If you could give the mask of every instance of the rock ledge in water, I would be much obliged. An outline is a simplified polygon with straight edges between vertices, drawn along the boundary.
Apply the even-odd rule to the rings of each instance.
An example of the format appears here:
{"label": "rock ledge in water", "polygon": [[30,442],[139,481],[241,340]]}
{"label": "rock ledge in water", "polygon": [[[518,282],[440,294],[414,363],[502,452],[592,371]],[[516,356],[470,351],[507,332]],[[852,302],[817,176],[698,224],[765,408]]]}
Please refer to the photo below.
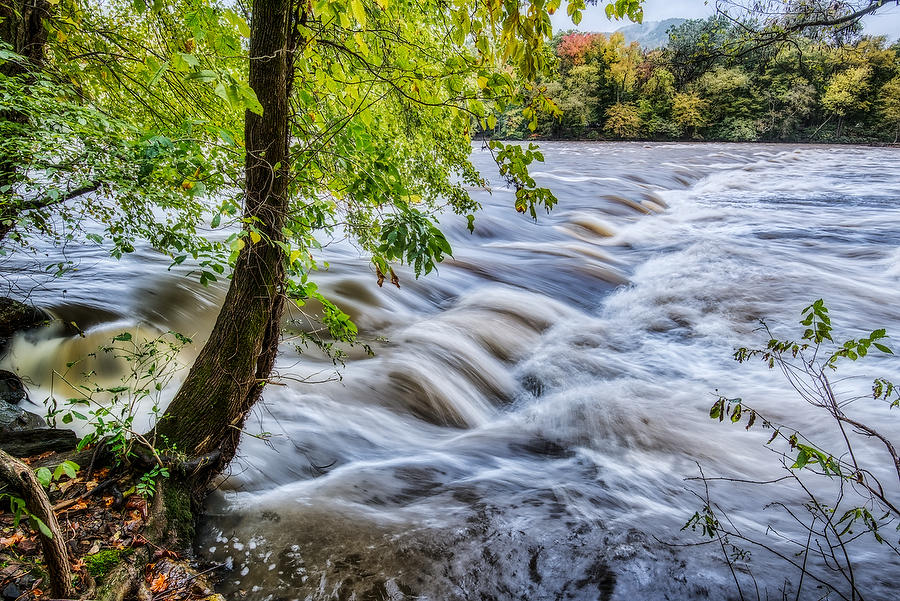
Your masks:
{"label": "rock ledge in water", "polygon": [[27,392],[23,382],[16,374],[0,369],[0,448],[15,457],[25,457],[51,451],[70,451],[77,446],[76,434],[70,430],[60,430],[47,428],[43,418],[18,406],[20,402],[27,399]]}
{"label": "rock ledge in water", "polygon": [[34,327],[48,321],[53,320],[51,316],[39,308],[5,297],[0,297],[0,338],[7,338],[18,331]]}
{"label": "rock ledge in water", "polygon": [[63,452],[74,450],[77,445],[77,438],[74,431],[62,429],[40,428],[33,428],[15,431],[0,431],[0,448],[15,457],[27,457],[41,454],[48,451]]}

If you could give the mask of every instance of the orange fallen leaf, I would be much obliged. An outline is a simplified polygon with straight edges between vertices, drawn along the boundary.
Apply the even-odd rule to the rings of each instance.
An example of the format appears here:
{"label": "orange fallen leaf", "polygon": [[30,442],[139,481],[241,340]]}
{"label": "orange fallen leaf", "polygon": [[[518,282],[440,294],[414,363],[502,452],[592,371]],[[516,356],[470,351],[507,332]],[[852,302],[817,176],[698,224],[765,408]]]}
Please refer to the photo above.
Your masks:
{"label": "orange fallen leaf", "polygon": [[107,497],[103,497],[103,501],[106,507],[110,507],[115,501],[115,498],[111,496],[105,496]]}
{"label": "orange fallen leaf", "polygon": [[53,455],[53,451],[48,451],[38,455],[26,458],[23,459],[23,462],[30,465],[34,462],[39,461]]}
{"label": "orange fallen leaf", "polygon": [[6,548],[16,544],[20,542],[24,537],[21,532],[15,532],[13,535],[7,538],[0,538],[0,548]]}
{"label": "orange fallen leaf", "polygon": [[151,592],[157,593],[166,590],[168,587],[166,576],[163,574],[159,574],[152,582],[150,588]]}

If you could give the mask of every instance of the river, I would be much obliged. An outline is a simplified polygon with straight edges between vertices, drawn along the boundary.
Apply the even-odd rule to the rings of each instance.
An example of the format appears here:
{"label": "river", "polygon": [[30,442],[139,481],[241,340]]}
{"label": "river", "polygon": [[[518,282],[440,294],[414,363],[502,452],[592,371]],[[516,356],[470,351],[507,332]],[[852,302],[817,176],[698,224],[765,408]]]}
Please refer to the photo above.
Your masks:
{"label": "river", "polygon": [[[559,197],[558,208],[534,221],[513,211],[513,192],[504,187],[486,152],[476,148],[473,160],[494,183],[493,191],[471,190],[484,207],[470,235],[462,218],[442,219],[455,253],[435,274],[418,279],[400,269],[400,288],[378,288],[371,265],[351,245],[337,240],[322,252],[331,267],[318,275],[319,287],[352,316],[376,355],[352,349],[337,378],[329,361],[285,341],[278,364],[279,385],[270,386],[246,427],[237,460],[210,500],[195,543],[199,557],[226,566],[221,587],[228,598],[325,600],[738,599],[731,572],[716,545],[691,546],[704,538],[681,527],[702,504],[698,464],[706,475],[763,480],[783,475],[776,454],[764,445],[772,431],[711,421],[707,414],[718,393],[739,398],[827,446],[838,443],[831,424],[796,395],[775,370],[732,360],[735,347],[766,342],[758,323],[764,317],[777,333],[797,337],[800,310],[818,297],[827,301],[838,337],[849,338],[881,326],[900,337],[900,183],[897,149],[740,144],[543,143],[546,160],[531,173]],[[49,393],[49,370],[84,355],[123,329],[176,330],[202,340],[213,320],[223,287],[204,288],[146,247],[116,263],[96,248],[69,248],[80,270],[58,281],[37,278],[23,263],[8,262],[11,287],[86,330],[87,337],[19,338],[4,363],[31,377],[33,399]],[[763,535],[767,525],[796,538],[799,530],[770,502],[803,500],[790,485],[750,486],[718,481],[710,493],[738,528]],[[857,575],[870,599],[893,599],[900,595],[898,556],[865,536],[856,541]],[[798,584],[798,572],[754,547],[750,563],[762,598],[779,598]],[[900,378],[896,359],[874,357],[841,370],[840,393],[869,388],[873,376]],[[853,414],[900,438],[897,409],[891,414],[870,399],[853,404]],[[748,599],[757,597],[748,571],[739,566],[737,576]],[[798,598],[819,600],[823,591],[808,579]],[[859,450],[876,465],[885,465],[877,446]],[[896,499],[896,481],[885,478]]]}

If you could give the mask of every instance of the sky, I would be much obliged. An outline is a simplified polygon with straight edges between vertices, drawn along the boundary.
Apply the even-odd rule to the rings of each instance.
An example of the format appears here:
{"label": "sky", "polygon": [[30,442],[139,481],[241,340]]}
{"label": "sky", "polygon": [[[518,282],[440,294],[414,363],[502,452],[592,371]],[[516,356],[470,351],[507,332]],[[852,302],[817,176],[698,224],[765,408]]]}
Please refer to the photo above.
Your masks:
{"label": "sky", "polygon": [[[644,0],[644,22],[658,21],[669,18],[705,18],[715,12],[714,2],[704,2],[704,0]],[[576,29],[582,31],[613,31],[630,22],[626,21],[609,21],[605,15],[605,0],[600,0],[596,6],[589,5],[583,14],[583,19],[578,27],[574,27],[562,8],[552,18],[554,29]],[[891,41],[900,38],[900,7],[895,3],[879,10],[877,14],[869,15],[864,19],[865,33],[873,35],[886,35]]]}

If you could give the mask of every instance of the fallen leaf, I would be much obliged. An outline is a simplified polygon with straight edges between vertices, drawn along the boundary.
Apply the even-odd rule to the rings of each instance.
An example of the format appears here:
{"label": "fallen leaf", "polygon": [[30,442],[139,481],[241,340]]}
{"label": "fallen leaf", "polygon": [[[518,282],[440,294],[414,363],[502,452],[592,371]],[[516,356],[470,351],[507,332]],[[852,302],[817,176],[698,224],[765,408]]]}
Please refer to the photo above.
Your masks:
{"label": "fallen leaf", "polygon": [[150,588],[151,592],[157,593],[166,590],[168,587],[166,576],[163,574],[159,574],[152,582]]}
{"label": "fallen leaf", "polygon": [[21,532],[15,532],[11,537],[5,538],[0,538],[0,548],[6,548],[16,544],[20,542],[24,537]]}
{"label": "fallen leaf", "polygon": [[125,507],[126,509],[139,511],[142,517],[146,517],[148,514],[148,504],[145,497],[138,495],[132,495],[128,500]]}
{"label": "fallen leaf", "polygon": [[18,550],[24,553],[29,553],[37,549],[38,545],[36,538],[25,538],[16,545]]}
{"label": "fallen leaf", "polygon": [[55,453],[52,451],[48,451],[38,455],[26,458],[25,457],[22,461],[30,466],[33,462],[39,461],[51,456]]}
{"label": "fallen leaf", "polygon": [[154,554],[153,559],[156,560],[165,557],[174,559],[178,559],[180,558],[179,554],[173,551],[168,549],[160,548]]}

